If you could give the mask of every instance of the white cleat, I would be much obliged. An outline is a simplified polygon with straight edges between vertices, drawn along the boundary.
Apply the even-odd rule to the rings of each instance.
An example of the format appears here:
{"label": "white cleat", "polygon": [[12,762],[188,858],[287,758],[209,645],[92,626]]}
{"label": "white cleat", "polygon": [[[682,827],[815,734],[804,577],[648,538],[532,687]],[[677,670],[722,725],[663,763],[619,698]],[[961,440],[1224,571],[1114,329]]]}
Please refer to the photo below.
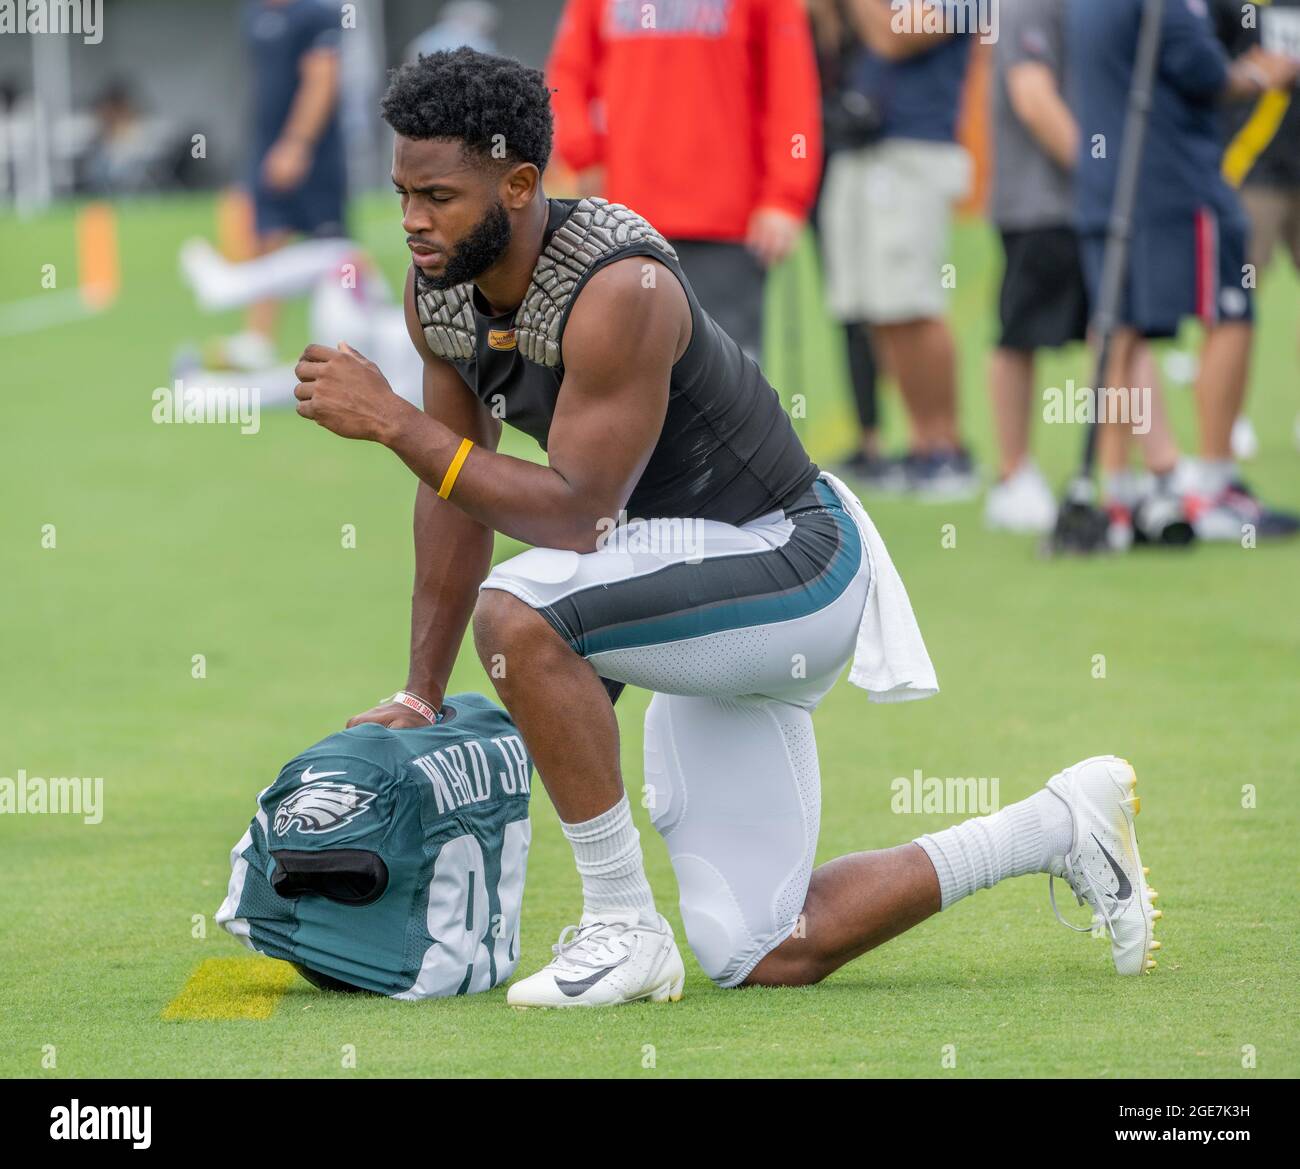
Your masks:
{"label": "white cleat", "polygon": [[1049,865],[1049,897],[1059,920],[1078,932],[1090,932],[1087,927],[1069,926],[1056,906],[1052,879],[1059,876],[1068,883],[1079,902],[1091,906],[1095,927],[1110,938],[1115,970],[1123,976],[1148,972],[1157,966],[1152,953],[1161,946],[1153,937],[1153,924],[1162,914],[1151,905],[1158,895],[1146,884],[1147,869],[1141,864],[1133,820],[1140,810],[1135,771],[1127,761],[1110,755],[1086,759],[1048,780],[1047,787],[1068,804],[1073,822],[1073,839],[1069,853],[1052,859]]}
{"label": "white cleat", "polygon": [[634,912],[603,911],[598,914],[584,914],[579,926],[566,926],[553,950],[555,957],[544,969],[508,987],[507,1004],[513,1007],[583,1007],[612,1006],[638,1001],[678,1001],[682,997],[685,969],[669,923],[660,914],[655,925],[642,925]]}
{"label": "white cleat", "polygon": [[985,507],[985,523],[988,528],[1024,534],[1043,534],[1052,530],[1055,524],[1058,508],[1056,500],[1041,473],[1032,460],[1026,460],[1010,477],[989,487]]}

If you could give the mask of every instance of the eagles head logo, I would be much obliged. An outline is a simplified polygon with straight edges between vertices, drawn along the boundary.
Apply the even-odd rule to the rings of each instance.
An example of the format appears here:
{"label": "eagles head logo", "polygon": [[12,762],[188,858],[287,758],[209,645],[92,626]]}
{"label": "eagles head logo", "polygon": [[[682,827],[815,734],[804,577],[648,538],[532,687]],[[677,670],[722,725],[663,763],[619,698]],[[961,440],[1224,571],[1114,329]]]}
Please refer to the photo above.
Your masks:
{"label": "eagles head logo", "polygon": [[294,826],[303,834],[322,834],[336,830],[351,822],[367,810],[375,798],[375,793],[359,790],[351,783],[316,781],[293,792],[281,802],[276,812],[273,825],[276,836],[283,836]]}

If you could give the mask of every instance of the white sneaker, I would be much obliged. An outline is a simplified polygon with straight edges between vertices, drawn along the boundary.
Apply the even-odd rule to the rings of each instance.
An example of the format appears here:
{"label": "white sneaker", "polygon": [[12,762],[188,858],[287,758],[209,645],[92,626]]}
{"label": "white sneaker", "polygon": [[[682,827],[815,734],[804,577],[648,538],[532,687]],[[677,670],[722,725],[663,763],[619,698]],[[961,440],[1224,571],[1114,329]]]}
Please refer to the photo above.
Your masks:
{"label": "white sneaker", "polygon": [[1058,509],[1056,502],[1044,478],[1032,460],[1026,460],[1010,477],[989,487],[985,509],[985,523],[991,529],[1027,534],[1041,534],[1051,531],[1054,526]]}
{"label": "white sneaker", "polygon": [[634,912],[603,911],[584,915],[579,926],[566,926],[553,950],[555,957],[548,967],[508,987],[507,1002],[512,1007],[588,1007],[617,1005],[637,1001],[680,1001],[686,972],[669,923],[659,914],[656,925],[642,925]]}
{"label": "white sneaker", "polygon": [[195,237],[183,241],[179,253],[179,262],[182,275],[190,286],[200,306],[209,312],[230,306],[224,302],[228,292],[230,264],[206,239]]}
{"label": "white sneaker", "polygon": [[265,369],[276,364],[276,350],[274,342],[269,338],[255,332],[245,331],[224,338],[221,343],[221,364],[225,367],[242,372],[251,372]]}
{"label": "white sneaker", "polygon": [[1153,923],[1163,915],[1152,906],[1158,895],[1146,885],[1146,872],[1140,861],[1133,819],[1140,809],[1134,770],[1128,762],[1110,755],[1085,760],[1052,777],[1046,786],[1067,803],[1073,820],[1073,840],[1069,853],[1049,861],[1049,896],[1059,921],[1080,932],[1091,932],[1087,927],[1069,926],[1056,907],[1053,879],[1060,876],[1069,884],[1081,905],[1088,902],[1094,913],[1094,926],[1110,936],[1113,960],[1118,974],[1129,975],[1147,972],[1157,967],[1152,954],[1161,947],[1153,936]]}

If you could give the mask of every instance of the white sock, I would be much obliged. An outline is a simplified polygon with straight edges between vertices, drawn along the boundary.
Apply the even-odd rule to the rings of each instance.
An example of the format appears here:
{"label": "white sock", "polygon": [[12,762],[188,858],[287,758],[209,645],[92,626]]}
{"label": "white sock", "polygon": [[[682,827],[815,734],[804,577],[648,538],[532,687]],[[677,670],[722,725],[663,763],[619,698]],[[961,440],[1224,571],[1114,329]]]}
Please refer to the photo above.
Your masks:
{"label": "white sock", "polygon": [[982,888],[988,888],[1006,878],[1046,871],[1048,861],[1069,851],[1073,833],[1072,818],[1066,803],[1047,788],[990,816],[972,819],[935,834],[923,836],[914,841],[926,851],[939,876],[942,909]]}
{"label": "white sock", "polygon": [[1136,504],[1141,494],[1139,476],[1131,470],[1127,469],[1116,472],[1104,472],[1101,477],[1103,499],[1131,508]]}
{"label": "white sock", "polygon": [[576,824],[562,824],[563,832],[571,844],[582,881],[585,913],[595,913],[601,910],[633,910],[644,924],[658,921],[653,895],[645,875],[638,831],[633,824],[628,798],[625,792],[618,804],[595,818]]}
{"label": "white sock", "polygon": [[1233,459],[1219,460],[1201,459],[1196,462],[1194,472],[1199,493],[1204,497],[1212,499],[1222,493],[1237,477],[1237,466]]}

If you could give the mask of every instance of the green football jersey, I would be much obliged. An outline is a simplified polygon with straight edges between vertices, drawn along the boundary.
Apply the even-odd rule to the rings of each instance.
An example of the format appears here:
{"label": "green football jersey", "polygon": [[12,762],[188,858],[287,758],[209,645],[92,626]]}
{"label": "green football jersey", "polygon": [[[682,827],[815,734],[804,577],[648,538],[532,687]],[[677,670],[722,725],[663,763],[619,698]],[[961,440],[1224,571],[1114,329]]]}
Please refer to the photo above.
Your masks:
{"label": "green football jersey", "polygon": [[447,699],[443,722],[399,731],[368,723],[330,735],[291,760],[258,799],[258,814],[232,852],[229,890],[215,920],[257,952],[293,963],[317,985],[373,991],[405,1000],[479,992],[510,978],[518,961],[520,913],[530,835],[528,811],[532,765],[521,736],[506,712],[482,695],[465,693]]}

